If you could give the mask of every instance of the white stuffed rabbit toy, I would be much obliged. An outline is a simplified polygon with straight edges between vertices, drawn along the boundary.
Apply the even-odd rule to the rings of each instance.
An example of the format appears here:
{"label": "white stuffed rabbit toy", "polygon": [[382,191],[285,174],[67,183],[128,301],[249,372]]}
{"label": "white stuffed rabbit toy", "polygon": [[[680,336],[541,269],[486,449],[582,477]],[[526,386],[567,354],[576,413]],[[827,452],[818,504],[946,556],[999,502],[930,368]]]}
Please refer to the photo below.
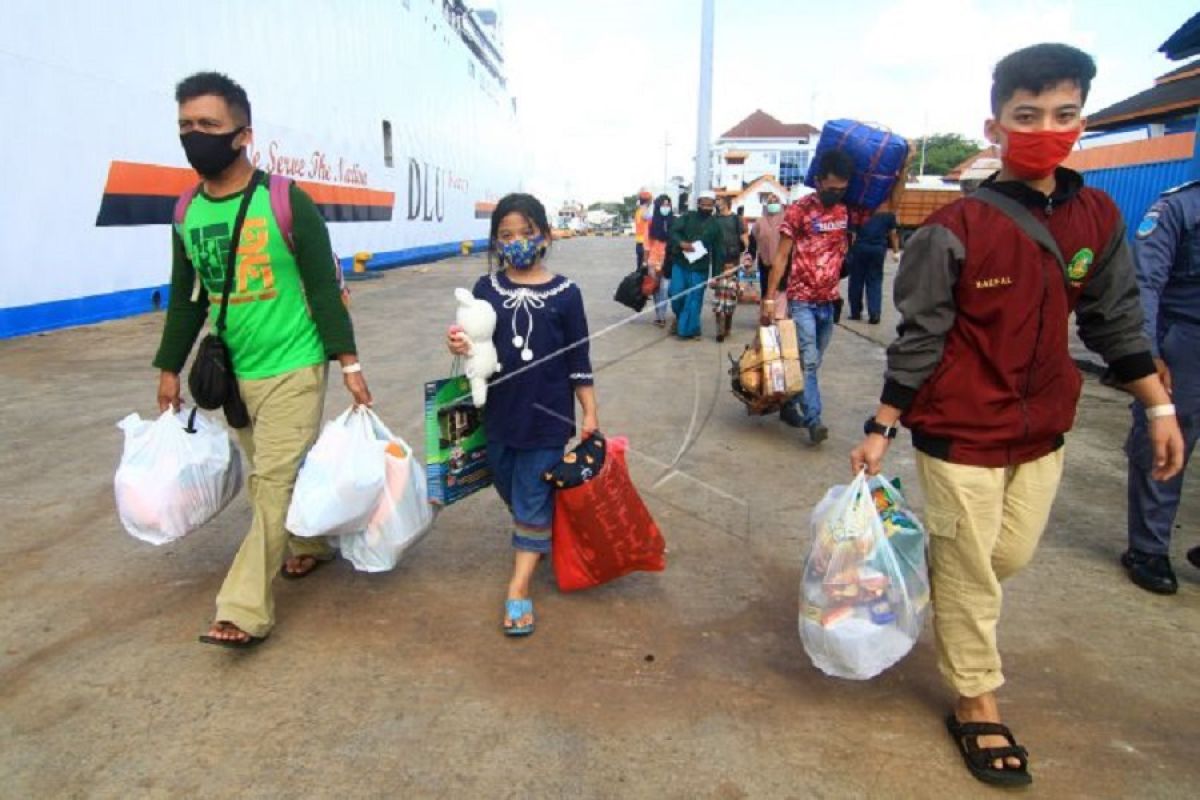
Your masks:
{"label": "white stuffed rabbit toy", "polygon": [[467,289],[459,288],[454,291],[458,304],[456,312],[456,327],[466,338],[468,346],[464,372],[470,383],[474,405],[481,408],[485,405],[489,378],[501,369],[496,349],[492,339],[497,321],[496,312],[488,302],[475,298]]}

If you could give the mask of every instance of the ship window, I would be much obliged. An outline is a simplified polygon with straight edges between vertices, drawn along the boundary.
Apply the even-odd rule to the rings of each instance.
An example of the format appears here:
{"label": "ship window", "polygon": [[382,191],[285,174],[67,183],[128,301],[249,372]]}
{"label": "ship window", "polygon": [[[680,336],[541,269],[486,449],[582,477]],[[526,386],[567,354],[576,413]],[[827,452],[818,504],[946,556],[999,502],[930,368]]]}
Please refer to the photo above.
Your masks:
{"label": "ship window", "polygon": [[384,155],[384,161],[386,167],[394,167],[392,127],[390,121],[384,120],[382,124]]}

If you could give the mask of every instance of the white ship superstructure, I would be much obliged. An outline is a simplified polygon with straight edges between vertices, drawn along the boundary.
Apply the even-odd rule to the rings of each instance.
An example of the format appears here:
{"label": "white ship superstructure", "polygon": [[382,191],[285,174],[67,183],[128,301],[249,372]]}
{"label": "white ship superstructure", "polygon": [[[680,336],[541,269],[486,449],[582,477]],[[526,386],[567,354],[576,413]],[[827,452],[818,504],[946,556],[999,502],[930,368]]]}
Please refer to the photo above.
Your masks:
{"label": "white ship superstructure", "polygon": [[169,226],[175,196],[197,181],[179,146],[174,84],[194,71],[223,71],[246,88],[253,106],[254,160],[261,168],[293,177],[311,194],[329,223],[335,251],[348,261],[356,252],[371,252],[371,269],[430,260],[459,251],[462,241],[483,242],[490,210],[502,194],[519,189],[523,164],[515,102],[507,86],[495,10],[474,11],[462,0],[279,0],[178,2],[132,0],[120,3],[50,0],[41,3],[7,4],[0,32],[0,99],[8,113],[0,166],[0,338],[149,311],[165,302],[169,271]]}

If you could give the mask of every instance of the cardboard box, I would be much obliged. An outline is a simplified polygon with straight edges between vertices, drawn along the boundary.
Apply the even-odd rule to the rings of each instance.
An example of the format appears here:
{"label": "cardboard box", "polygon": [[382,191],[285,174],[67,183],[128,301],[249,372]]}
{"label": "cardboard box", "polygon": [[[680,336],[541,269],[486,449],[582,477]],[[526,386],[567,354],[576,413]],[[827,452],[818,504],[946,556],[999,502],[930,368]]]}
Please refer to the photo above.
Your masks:
{"label": "cardboard box", "polygon": [[804,379],[796,328],[794,323],[787,321],[777,325],[779,337],[785,380],[785,391],[789,394],[798,394],[803,391]]}
{"label": "cardboard box", "polygon": [[759,339],[761,355],[763,360],[763,394],[786,394],[786,379],[781,350],[778,326],[771,325],[759,327]]}

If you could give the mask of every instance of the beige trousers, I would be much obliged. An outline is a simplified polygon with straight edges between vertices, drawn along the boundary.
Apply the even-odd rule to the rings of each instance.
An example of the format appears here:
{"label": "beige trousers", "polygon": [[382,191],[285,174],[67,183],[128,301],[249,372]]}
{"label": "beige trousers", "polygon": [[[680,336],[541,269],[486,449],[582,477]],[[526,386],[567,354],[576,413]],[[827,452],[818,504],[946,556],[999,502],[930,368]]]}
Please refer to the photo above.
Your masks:
{"label": "beige trousers", "polygon": [[1063,471],[1064,448],[1036,460],[1015,467],[991,468],[957,465],[917,452],[917,469],[926,501],[925,519],[929,536],[929,566],[940,672],[960,696],[975,697],[993,691],[1004,683],[996,633],[1002,602],[1001,583],[1028,564],[1044,531]]}
{"label": "beige trousers", "polygon": [[288,544],[294,556],[311,555],[322,560],[332,557],[332,550],[324,540],[293,537],[284,526],[300,464],[319,433],[328,368],[323,364],[297,369],[272,378],[238,381],[252,424],[236,432],[249,467],[247,486],[253,509],[252,525],[237,553],[217,597],[217,620],[231,622],[252,636],[261,637],[269,633],[275,621],[272,582],[280,569]]}

